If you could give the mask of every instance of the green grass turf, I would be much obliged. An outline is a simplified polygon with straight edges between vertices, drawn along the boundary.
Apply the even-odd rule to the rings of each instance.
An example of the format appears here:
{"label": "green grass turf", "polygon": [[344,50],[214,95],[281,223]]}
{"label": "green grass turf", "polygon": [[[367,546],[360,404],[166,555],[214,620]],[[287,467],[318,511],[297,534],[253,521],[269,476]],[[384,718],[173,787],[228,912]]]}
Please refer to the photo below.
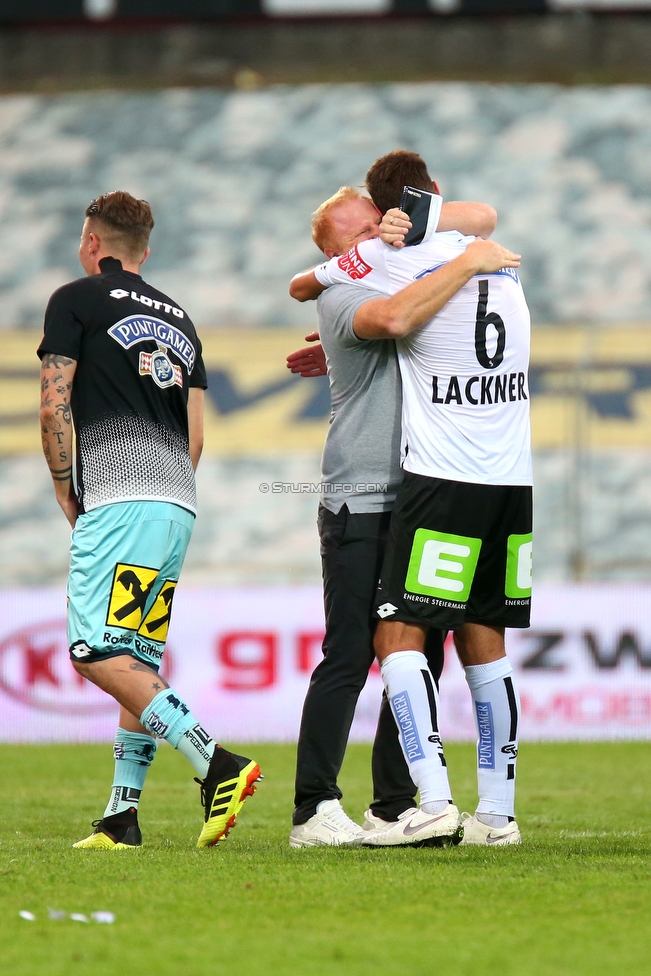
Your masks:
{"label": "green grass turf", "polygon": [[[650,743],[526,745],[521,749],[518,811],[525,842],[521,848],[351,850],[339,849],[290,850],[287,844],[291,813],[294,749],[288,746],[239,747],[260,761],[266,776],[256,796],[247,802],[237,828],[216,850],[197,851],[194,846],[201,825],[197,789],[186,762],[166,746],[160,748],[140,805],[145,844],[140,850],[117,853],[72,851],[70,844],[88,833],[91,820],[101,815],[112,775],[111,749],[106,746],[0,747],[2,802],[0,821],[0,970],[3,976],[223,976],[306,976],[404,974],[411,976],[590,976],[651,974]],[[351,746],[341,780],[348,812],[360,821],[370,796],[368,747]],[[446,749],[455,796],[461,809],[474,809],[473,747],[450,745]],[[113,911],[115,925],[48,920],[47,906],[71,912]],[[38,920],[29,923],[18,916],[20,909],[33,911]]]}

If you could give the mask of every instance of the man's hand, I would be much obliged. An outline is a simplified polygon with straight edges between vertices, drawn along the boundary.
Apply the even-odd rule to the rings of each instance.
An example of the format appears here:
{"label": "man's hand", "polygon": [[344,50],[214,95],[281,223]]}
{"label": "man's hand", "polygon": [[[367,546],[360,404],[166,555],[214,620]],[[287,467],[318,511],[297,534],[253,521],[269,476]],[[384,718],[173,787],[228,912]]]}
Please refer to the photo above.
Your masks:
{"label": "man's hand", "polygon": [[74,529],[79,512],[79,507],[77,499],[73,493],[72,485],[70,483],[69,489],[67,494],[60,493],[59,487],[55,485],[55,492],[57,501],[72,528]]}
{"label": "man's hand", "polygon": [[383,242],[387,244],[392,245],[397,249],[404,247],[404,238],[412,225],[409,217],[398,208],[392,208],[386,212],[380,224],[380,236]]}
{"label": "man's hand", "polygon": [[[298,373],[304,377],[315,377],[327,374],[327,369],[325,355],[322,346],[319,344],[313,347],[307,347],[299,350],[287,356],[287,367],[293,373]],[[318,342],[319,336],[319,332],[315,331],[305,336],[305,340],[309,342]]]}
{"label": "man's hand", "polygon": [[453,260],[409,285],[388,298],[371,299],[360,306],[355,313],[353,328],[360,339],[401,338],[426,322],[439,312],[448,301],[475,275],[491,273],[507,267],[520,267],[520,256],[492,241],[486,241],[478,238],[469,245],[463,253]]}
{"label": "man's hand", "polygon": [[521,255],[512,252],[494,241],[478,238],[466,248],[465,256],[471,261],[475,274],[493,273],[507,267],[518,268],[521,262]]}
{"label": "man's hand", "polygon": [[[488,205],[472,202],[449,202],[442,205],[437,232],[457,231],[465,236],[478,236],[485,239],[489,237],[495,229],[497,221],[496,211]],[[397,249],[404,247],[404,237],[412,225],[407,215],[395,208],[387,211],[380,225],[381,240]]]}

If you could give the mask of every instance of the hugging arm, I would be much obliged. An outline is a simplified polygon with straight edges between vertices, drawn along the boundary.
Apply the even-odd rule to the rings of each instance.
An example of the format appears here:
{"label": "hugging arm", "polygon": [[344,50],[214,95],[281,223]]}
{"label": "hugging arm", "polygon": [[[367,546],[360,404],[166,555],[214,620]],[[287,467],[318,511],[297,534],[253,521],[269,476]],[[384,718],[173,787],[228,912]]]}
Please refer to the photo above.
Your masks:
{"label": "hugging arm", "polygon": [[[474,236],[486,239],[490,237],[497,225],[497,212],[490,206],[481,202],[455,202],[443,203],[436,232],[457,231],[465,236]],[[412,225],[407,215],[397,208],[393,208],[385,214],[380,225],[381,237],[384,243],[400,248],[404,246],[403,240],[405,235]]]}
{"label": "hugging arm", "polygon": [[470,244],[464,253],[440,269],[409,285],[389,298],[372,299],[360,306],[355,315],[353,326],[356,335],[361,339],[401,338],[426,322],[439,312],[458,290],[476,274],[490,273],[505,267],[519,267],[521,257],[492,241],[477,240]]}
{"label": "hugging arm", "polygon": [[290,283],[289,290],[290,296],[298,301],[303,302],[316,299],[324,291],[326,286],[322,285],[315,276],[314,272],[310,270],[298,274],[293,277]]}
{"label": "hugging arm", "polygon": [[475,236],[487,240],[495,230],[497,223],[497,213],[491,206],[477,202],[451,202],[443,204],[439,221],[436,232],[457,231],[465,236]]}

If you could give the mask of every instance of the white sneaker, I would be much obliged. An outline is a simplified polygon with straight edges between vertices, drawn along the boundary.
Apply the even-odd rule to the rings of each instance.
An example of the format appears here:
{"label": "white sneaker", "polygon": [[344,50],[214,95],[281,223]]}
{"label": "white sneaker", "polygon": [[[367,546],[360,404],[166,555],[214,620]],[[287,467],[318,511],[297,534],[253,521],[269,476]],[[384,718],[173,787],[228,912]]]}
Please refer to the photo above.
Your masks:
{"label": "white sneaker", "polygon": [[446,844],[458,844],[462,838],[460,814],[455,804],[448,804],[447,808],[439,815],[431,815],[415,807],[408,809],[394,822],[387,822],[373,815],[370,810],[366,812],[363,828],[365,835],[362,841],[364,846],[421,846],[424,842],[428,842],[427,846],[442,846]]}
{"label": "white sneaker", "polygon": [[489,845],[504,846],[521,844],[522,840],[520,831],[517,822],[513,820],[503,827],[491,827],[481,822],[474,816],[464,813],[462,822],[463,834],[461,845]]}
{"label": "white sneaker", "polygon": [[348,816],[337,799],[323,800],[318,804],[316,814],[305,823],[294,827],[291,832],[289,841],[290,847],[295,848],[322,846],[359,846],[365,836],[363,829]]}

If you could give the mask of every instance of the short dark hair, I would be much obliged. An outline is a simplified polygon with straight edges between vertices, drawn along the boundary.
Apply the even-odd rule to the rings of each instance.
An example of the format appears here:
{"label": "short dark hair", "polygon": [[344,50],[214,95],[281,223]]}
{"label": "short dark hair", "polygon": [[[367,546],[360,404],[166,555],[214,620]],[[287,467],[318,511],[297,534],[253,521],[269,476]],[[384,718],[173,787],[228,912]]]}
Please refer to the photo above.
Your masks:
{"label": "short dark hair", "polygon": [[409,185],[421,190],[432,191],[432,179],[429,175],[425,161],[416,153],[397,149],[377,159],[370,168],[366,176],[366,187],[376,207],[384,214],[389,209],[400,206],[404,186]]}
{"label": "short dark hair", "polygon": [[148,202],[134,197],[125,191],[113,191],[102,195],[93,200],[86,209],[86,217],[101,222],[106,229],[107,243],[119,252],[135,257],[140,257],[146,249],[154,222],[151,208]]}

